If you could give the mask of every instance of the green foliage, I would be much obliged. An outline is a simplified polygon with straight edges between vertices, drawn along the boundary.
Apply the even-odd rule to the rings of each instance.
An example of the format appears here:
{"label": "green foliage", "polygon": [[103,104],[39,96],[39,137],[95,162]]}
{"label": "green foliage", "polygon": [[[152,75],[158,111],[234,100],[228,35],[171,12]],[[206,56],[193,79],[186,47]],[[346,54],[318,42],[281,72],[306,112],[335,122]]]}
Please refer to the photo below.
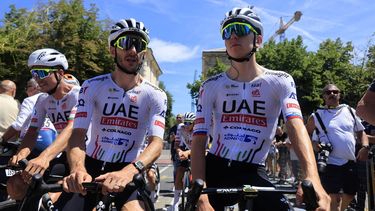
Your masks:
{"label": "green foliage", "polygon": [[[92,3],[88,9],[84,8],[82,0],[66,0],[54,1],[50,0],[48,3],[39,5],[31,11],[22,8],[18,9],[13,5],[9,5],[10,11],[4,15],[0,29],[0,80],[6,79],[10,79],[16,82],[18,91],[16,98],[21,99],[27,96],[23,91],[26,85],[26,81],[30,78],[29,68],[27,66],[27,60],[30,53],[41,48],[53,48],[65,54],[69,63],[69,68],[68,72],[72,74],[82,81],[100,74],[108,73],[114,70],[113,59],[109,53],[107,41],[111,20],[107,19],[103,20],[98,20],[98,8]],[[173,99],[169,92],[167,92],[168,100],[167,127],[169,123],[168,120],[170,118]]]}
{"label": "green foliage", "polygon": [[192,98],[193,99],[197,100],[199,92],[199,89],[201,85],[204,81],[205,79],[223,72],[227,70],[229,68],[218,58],[216,58],[216,62],[214,66],[209,68],[208,68],[207,72],[205,76],[201,75],[200,76],[199,80],[194,81],[192,84],[188,83],[187,86],[188,89],[190,89],[190,94]]}

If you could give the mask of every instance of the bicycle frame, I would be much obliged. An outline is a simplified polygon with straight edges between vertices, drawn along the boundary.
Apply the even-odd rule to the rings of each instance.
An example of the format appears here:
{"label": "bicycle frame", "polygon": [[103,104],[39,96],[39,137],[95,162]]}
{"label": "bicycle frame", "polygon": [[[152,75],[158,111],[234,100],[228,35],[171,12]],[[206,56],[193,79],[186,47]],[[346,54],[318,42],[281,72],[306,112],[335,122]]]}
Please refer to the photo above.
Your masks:
{"label": "bicycle frame", "polygon": [[[248,211],[252,210],[253,203],[253,199],[256,197],[259,192],[275,192],[288,194],[295,194],[297,190],[284,189],[286,190],[278,189],[271,187],[260,187],[248,185],[244,185],[243,187],[239,188],[207,188],[203,189],[204,182],[198,178],[194,183],[190,192],[184,211],[194,211],[200,195],[203,194],[240,194],[244,196],[246,203],[245,207],[246,207]],[[302,183],[302,188],[304,192],[304,201],[306,204],[306,210],[314,210],[318,207],[316,198],[315,191],[310,181],[304,180]]]}

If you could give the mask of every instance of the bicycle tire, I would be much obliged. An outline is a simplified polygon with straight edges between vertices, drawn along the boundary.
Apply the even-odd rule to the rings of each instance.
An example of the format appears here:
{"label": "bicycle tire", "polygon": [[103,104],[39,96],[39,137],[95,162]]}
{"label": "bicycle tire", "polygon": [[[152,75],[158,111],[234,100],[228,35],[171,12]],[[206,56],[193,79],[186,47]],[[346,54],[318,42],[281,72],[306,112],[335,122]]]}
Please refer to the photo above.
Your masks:
{"label": "bicycle tire", "polygon": [[20,202],[15,200],[8,200],[0,202],[0,211],[12,211],[17,210],[17,209],[20,204]]}

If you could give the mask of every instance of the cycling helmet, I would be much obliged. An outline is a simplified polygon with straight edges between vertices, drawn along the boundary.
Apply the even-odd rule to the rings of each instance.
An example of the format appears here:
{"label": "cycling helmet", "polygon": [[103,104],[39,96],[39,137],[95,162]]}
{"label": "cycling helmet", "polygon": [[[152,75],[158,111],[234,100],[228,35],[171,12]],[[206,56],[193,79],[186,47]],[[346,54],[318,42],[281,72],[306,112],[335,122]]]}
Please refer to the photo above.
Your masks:
{"label": "cycling helmet", "polygon": [[226,26],[231,23],[236,22],[244,22],[249,24],[254,28],[257,33],[257,35],[262,35],[263,33],[263,27],[259,17],[254,11],[252,5],[251,7],[239,8],[234,8],[226,13],[224,19],[221,23],[221,30]]}
{"label": "cycling helmet", "polygon": [[80,86],[80,83],[77,78],[70,74],[64,74],[64,78],[65,82],[66,82],[73,85],[78,86]]}
{"label": "cycling helmet", "polygon": [[60,66],[64,68],[64,70],[68,70],[68,63],[66,58],[65,55],[54,49],[48,48],[43,48],[45,49],[41,49],[37,50],[30,54],[28,61],[28,67],[30,68],[33,66],[46,66],[51,67]]}
{"label": "cycling helmet", "polygon": [[112,26],[108,40],[109,46],[113,46],[118,37],[125,33],[134,34],[140,35],[147,43],[148,44],[150,40],[148,35],[149,33],[147,29],[145,27],[143,22],[139,22],[132,18],[128,19],[122,19],[120,20]]}
{"label": "cycling helmet", "polygon": [[191,121],[191,122],[195,120],[196,116],[195,113],[191,112],[186,112],[184,115],[184,121]]}

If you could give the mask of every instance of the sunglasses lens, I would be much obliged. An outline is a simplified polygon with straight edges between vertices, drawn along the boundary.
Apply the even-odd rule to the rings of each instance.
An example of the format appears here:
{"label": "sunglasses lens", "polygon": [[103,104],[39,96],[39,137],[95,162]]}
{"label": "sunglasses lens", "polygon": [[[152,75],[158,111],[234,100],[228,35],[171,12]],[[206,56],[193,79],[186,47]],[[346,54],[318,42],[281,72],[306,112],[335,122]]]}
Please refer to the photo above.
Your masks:
{"label": "sunglasses lens", "polygon": [[125,37],[121,37],[116,41],[115,46],[121,49],[123,49],[128,50],[134,46],[137,52],[140,52],[146,49],[147,48],[147,44],[145,40],[141,39],[140,37],[132,36],[123,36]]}
{"label": "sunglasses lens", "polygon": [[50,72],[51,71],[40,69],[33,69],[35,70],[31,70],[32,77],[35,78],[43,79],[49,76]]}
{"label": "sunglasses lens", "polygon": [[340,92],[337,90],[329,90],[325,91],[326,96],[327,95],[330,95],[332,93],[334,94],[338,94]]}
{"label": "sunglasses lens", "polygon": [[251,33],[252,31],[252,29],[250,25],[249,24],[239,23],[232,23],[234,24],[230,24],[223,29],[222,36],[223,39],[226,40],[230,39],[231,36],[233,32],[239,37],[245,36]]}
{"label": "sunglasses lens", "polygon": [[191,125],[193,123],[191,122],[184,122],[184,125],[187,126]]}

